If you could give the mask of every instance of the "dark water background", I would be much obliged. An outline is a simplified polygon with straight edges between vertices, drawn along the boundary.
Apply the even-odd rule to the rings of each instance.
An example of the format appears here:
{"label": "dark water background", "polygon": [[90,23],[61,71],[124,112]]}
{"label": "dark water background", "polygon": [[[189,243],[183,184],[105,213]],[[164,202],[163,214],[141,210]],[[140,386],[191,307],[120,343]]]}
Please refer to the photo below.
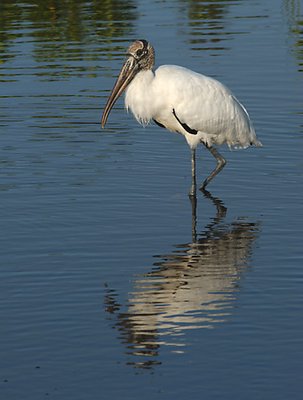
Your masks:
{"label": "dark water background", "polygon": [[[7,400],[54,398],[79,400],[102,399],[302,399],[303,325],[303,255],[302,248],[303,184],[303,5],[301,0],[134,1],[7,1],[0,2],[0,284],[0,398]],[[187,197],[190,181],[190,154],[184,139],[152,125],[144,129],[123,109],[123,100],[119,101],[110,116],[106,131],[99,127],[101,112],[130,42],[137,38],[147,38],[155,47],[158,64],[179,64],[214,77],[228,85],[249,110],[263,148],[231,152],[223,147],[222,154],[229,160],[226,169],[209,185],[210,195],[198,194],[196,210]],[[200,183],[215,165],[212,157],[201,147],[198,155]]]}

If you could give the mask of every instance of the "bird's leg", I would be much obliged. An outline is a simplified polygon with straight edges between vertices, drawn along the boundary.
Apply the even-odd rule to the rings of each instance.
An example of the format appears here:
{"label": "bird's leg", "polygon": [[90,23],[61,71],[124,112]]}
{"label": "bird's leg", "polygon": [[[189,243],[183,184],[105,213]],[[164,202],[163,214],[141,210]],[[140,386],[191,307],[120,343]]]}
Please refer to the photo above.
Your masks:
{"label": "bird's leg", "polygon": [[195,149],[191,149],[191,160],[192,178],[192,183],[190,191],[189,196],[196,196],[196,151]]}
{"label": "bird's leg", "polygon": [[204,190],[205,188],[214,177],[222,170],[226,163],[226,161],[222,156],[217,150],[217,149],[212,146],[209,146],[204,143],[203,143],[205,146],[217,160],[217,164],[215,169],[212,172],[205,180],[200,188],[200,190]]}
{"label": "bird's leg", "polygon": [[192,215],[192,243],[196,243],[197,241],[197,233],[196,229],[197,221],[197,199],[196,195],[190,195],[189,198],[191,203]]}

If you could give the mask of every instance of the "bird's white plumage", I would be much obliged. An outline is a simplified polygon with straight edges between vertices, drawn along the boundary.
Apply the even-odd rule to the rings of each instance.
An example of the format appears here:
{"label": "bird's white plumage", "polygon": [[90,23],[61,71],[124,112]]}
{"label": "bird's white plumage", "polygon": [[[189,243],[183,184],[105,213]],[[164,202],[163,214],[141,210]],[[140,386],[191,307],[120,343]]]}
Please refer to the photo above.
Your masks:
{"label": "bird's white plumage", "polygon": [[[201,141],[209,146],[225,144],[231,147],[245,148],[251,145],[262,146],[257,139],[253,126],[245,109],[228,88],[218,81],[214,79],[182,67],[171,65],[160,66],[155,72],[151,70],[143,70],[138,73],[126,89],[125,104],[127,109],[130,109],[138,121],[143,124],[147,124],[153,119],[172,131],[180,133],[184,135],[190,147],[194,149]],[[181,125],[180,121],[191,129],[197,131],[197,135],[190,133]],[[178,118],[174,116],[173,110]]]}
{"label": "bird's white plumage", "polygon": [[191,167],[192,183],[189,196],[196,196],[196,147],[202,142],[217,161],[216,167],[204,181],[200,188],[202,191],[224,167],[226,162],[214,145],[226,144],[231,147],[245,148],[251,145],[262,146],[257,138],[248,114],[244,107],[236,98],[229,89],[215,79],[199,74],[182,67],[170,65],[161,66],[157,70],[153,71],[155,56],[154,49],[150,43],[143,39],[134,41],[129,47],[127,53],[128,57],[125,61],[104,108],[101,121],[102,128],[106,123],[111,109],[120,95],[126,90],[125,104],[127,109],[130,109],[138,121],[144,125],[148,124],[152,119],[161,126],[184,135],[191,149]]}

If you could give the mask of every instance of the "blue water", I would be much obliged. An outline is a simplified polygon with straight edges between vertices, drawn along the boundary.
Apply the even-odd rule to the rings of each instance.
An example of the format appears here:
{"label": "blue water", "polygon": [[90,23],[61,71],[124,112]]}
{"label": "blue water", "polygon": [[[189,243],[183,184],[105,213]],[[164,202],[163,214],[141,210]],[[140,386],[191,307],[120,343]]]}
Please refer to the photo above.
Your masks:
{"label": "blue water", "polygon": [[[303,52],[303,5],[301,1],[273,0],[237,1],[171,1],[54,2],[29,0],[21,2],[3,1],[0,6],[0,166],[0,261],[0,316],[0,397],[6,400],[51,398],[80,400],[101,399],[183,399],[188,396],[194,399],[301,399],[303,350],[302,290],[303,144]],[[248,109],[263,147],[238,151],[220,150],[229,163],[209,186],[209,194],[198,193],[196,205],[191,203],[187,195],[190,184],[190,153],[183,138],[152,125],[143,129],[125,110],[121,99],[111,113],[105,131],[99,127],[102,110],[123,61],[126,48],[135,38],[146,38],[155,46],[157,64],[178,64],[217,78],[229,86]],[[198,152],[198,182],[202,182],[214,166],[214,159],[201,147]]]}

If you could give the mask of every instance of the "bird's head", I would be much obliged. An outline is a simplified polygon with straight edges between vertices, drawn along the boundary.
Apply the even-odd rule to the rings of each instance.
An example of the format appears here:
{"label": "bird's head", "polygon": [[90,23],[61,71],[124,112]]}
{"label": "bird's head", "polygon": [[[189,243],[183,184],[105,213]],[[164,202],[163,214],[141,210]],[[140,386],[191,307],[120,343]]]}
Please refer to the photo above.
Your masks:
{"label": "bird's head", "polygon": [[130,58],[134,59],[136,63],[137,63],[140,70],[145,70],[152,69],[154,65],[154,60],[155,56],[154,53],[154,49],[151,45],[150,43],[143,39],[141,40],[137,40],[130,45],[128,49],[127,54]]}
{"label": "bird's head", "polygon": [[130,45],[127,51],[127,58],[122,67],[119,75],[114,86],[105,106],[102,117],[101,124],[104,128],[109,114],[113,106],[119,97],[130,83],[136,75],[139,72],[143,70],[149,70],[153,68],[154,64],[154,48],[146,40],[142,39],[143,40],[137,40]]}

